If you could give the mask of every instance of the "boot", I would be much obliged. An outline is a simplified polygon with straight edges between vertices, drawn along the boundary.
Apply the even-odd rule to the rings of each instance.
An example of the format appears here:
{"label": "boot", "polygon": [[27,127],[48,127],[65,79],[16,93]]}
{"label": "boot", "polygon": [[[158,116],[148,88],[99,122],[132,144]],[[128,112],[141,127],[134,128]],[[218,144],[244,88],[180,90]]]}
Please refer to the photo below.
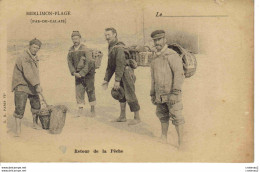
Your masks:
{"label": "boot", "polygon": [[19,118],[15,118],[16,129],[15,133],[15,137],[20,137],[21,133],[21,119]]}
{"label": "boot", "polygon": [[135,125],[141,122],[139,114],[139,111],[135,111],[137,112],[134,112],[134,120],[131,121],[127,124],[130,125]]}
{"label": "boot", "polygon": [[113,121],[116,122],[126,122],[127,121],[126,116],[126,103],[120,103],[120,110],[121,108],[120,116],[115,120]]}

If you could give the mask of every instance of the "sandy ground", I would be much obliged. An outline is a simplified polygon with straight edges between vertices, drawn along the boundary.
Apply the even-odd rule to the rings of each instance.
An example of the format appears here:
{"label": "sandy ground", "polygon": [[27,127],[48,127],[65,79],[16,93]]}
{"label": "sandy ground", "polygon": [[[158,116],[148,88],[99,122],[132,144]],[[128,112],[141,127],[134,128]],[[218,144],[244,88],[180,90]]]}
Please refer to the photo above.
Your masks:
{"label": "sandy ground", "polygon": [[[47,50],[40,50],[39,55],[49,54],[40,60],[40,67],[41,83],[47,102],[54,105],[60,104],[65,105],[69,108],[67,115],[65,126],[61,134],[57,135],[50,134],[45,130],[36,130],[32,129],[32,118],[28,101],[22,124],[22,135],[18,138],[14,137],[14,119],[12,115],[14,109],[13,100],[13,94],[8,90],[8,122],[6,128],[6,132],[2,133],[1,144],[1,161],[40,162],[56,162],[60,161],[71,162],[246,162],[245,158],[253,156],[248,146],[252,143],[248,138],[248,122],[251,118],[248,116],[244,115],[244,109],[237,106],[236,97],[231,97],[234,95],[231,88],[219,84],[219,79],[214,79],[221,77],[227,82],[230,81],[224,76],[217,76],[215,71],[223,70],[211,60],[212,58],[205,55],[197,55],[198,65],[197,73],[191,78],[185,80],[183,87],[183,100],[184,108],[183,112],[186,122],[184,126],[184,133],[185,149],[179,152],[176,147],[177,143],[177,135],[173,125],[170,126],[168,136],[168,144],[163,144],[158,141],[160,134],[160,123],[155,114],[155,107],[150,101],[149,90],[150,92],[150,69],[146,67],[140,67],[134,71],[137,77],[136,86],[136,92],[141,108],[140,114],[142,119],[142,123],[135,126],[128,126],[127,123],[114,123],[110,121],[119,116],[119,103],[111,97],[110,92],[114,81],[113,77],[107,91],[102,90],[101,85],[104,77],[107,60],[107,48],[105,44],[97,46],[104,52],[104,56],[101,68],[96,71],[96,82],[95,80],[97,102],[95,119],[90,117],[90,106],[86,104],[85,115],[78,118],[73,117],[77,110],[75,99],[75,92],[74,79],[69,72],[66,59],[68,46],[61,47],[52,52],[47,52]],[[133,115],[127,106],[127,120],[133,119]],[[89,153],[74,153],[75,149],[89,150]],[[14,60],[8,59],[8,66],[12,69],[14,64]],[[120,149],[124,153],[111,153],[110,149]],[[8,79],[11,83],[12,71],[8,75]],[[99,153],[92,153],[95,149],[99,150]],[[108,153],[102,153],[103,148]]]}

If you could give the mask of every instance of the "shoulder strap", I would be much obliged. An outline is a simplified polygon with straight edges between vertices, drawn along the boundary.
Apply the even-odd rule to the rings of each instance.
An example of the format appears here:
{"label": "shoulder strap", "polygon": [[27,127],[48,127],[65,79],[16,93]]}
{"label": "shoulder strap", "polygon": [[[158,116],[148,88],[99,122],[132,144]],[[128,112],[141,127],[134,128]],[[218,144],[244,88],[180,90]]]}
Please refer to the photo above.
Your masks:
{"label": "shoulder strap", "polygon": [[168,57],[166,57],[167,61],[168,64],[173,74],[173,70],[170,64]]}
{"label": "shoulder strap", "polygon": [[125,48],[125,46],[124,45],[116,44],[117,45],[113,46],[109,52],[109,55],[111,53],[114,48],[116,48],[120,47]]}

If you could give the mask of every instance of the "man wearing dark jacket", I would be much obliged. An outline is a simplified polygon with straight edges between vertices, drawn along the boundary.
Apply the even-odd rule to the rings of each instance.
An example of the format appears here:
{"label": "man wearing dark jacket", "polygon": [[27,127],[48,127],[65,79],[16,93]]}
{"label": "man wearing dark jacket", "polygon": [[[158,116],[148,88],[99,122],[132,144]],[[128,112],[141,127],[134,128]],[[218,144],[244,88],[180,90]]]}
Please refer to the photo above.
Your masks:
{"label": "man wearing dark jacket", "polygon": [[115,80],[113,89],[116,90],[120,90],[118,89],[123,88],[124,92],[124,94],[123,98],[119,100],[120,104],[121,112],[119,118],[116,119],[115,122],[126,122],[126,114],[125,110],[127,101],[131,111],[132,112],[134,112],[134,120],[130,121],[128,125],[134,125],[140,123],[140,119],[139,114],[140,107],[135,93],[135,85],[134,85],[136,78],[134,74],[134,70],[129,66],[128,66],[126,61],[126,57],[123,46],[124,46],[124,43],[118,41],[117,37],[117,33],[115,29],[113,28],[109,28],[105,29],[105,37],[109,44],[108,51],[108,63],[104,80],[103,84],[102,84],[105,89],[107,89],[109,81],[115,72]]}
{"label": "man wearing dark jacket", "polygon": [[91,113],[93,117],[95,114],[95,106],[96,102],[95,91],[94,83],[95,79],[95,62],[92,58],[92,50],[87,48],[85,45],[80,43],[81,37],[79,31],[73,31],[71,37],[74,45],[70,48],[67,58],[68,64],[69,69],[72,76],[75,76],[76,98],[77,104],[78,104],[79,112],[76,117],[79,117],[82,112],[83,108],[85,104],[85,92],[87,92],[89,103],[91,106]]}
{"label": "man wearing dark jacket", "polygon": [[12,91],[14,92],[15,106],[15,111],[13,115],[15,117],[16,129],[16,136],[20,136],[21,132],[21,119],[23,118],[25,110],[27,99],[30,99],[31,110],[33,117],[33,129],[40,129],[36,122],[37,121],[36,114],[41,109],[40,99],[38,94],[42,92],[42,90],[40,86],[38,57],[36,55],[39,50],[41,46],[41,41],[35,38],[29,42],[29,49],[25,50],[16,60],[13,72],[12,85]]}

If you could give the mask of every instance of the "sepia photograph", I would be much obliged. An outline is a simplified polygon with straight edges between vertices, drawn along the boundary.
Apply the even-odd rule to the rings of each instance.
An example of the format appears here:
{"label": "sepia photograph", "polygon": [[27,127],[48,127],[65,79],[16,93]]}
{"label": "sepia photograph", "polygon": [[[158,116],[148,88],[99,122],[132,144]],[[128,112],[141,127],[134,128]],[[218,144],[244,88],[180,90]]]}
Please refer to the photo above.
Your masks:
{"label": "sepia photograph", "polygon": [[71,0],[60,1],[2,0],[0,4],[0,24],[1,89],[0,162],[195,162],[218,163],[254,163],[254,0],[201,0],[197,1],[179,0],[170,1],[166,0],[158,1],[117,0],[113,1]]}

